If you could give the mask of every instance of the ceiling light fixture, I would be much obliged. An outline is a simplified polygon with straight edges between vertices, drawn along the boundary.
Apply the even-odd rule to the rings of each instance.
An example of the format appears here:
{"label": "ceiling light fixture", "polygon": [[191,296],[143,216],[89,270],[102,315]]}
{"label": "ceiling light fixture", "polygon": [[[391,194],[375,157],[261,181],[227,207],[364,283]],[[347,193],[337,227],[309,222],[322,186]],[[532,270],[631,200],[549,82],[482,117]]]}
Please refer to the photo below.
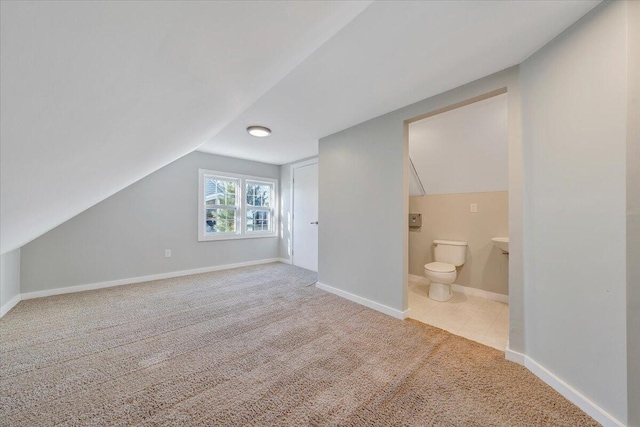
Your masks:
{"label": "ceiling light fixture", "polygon": [[271,130],[269,128],[262,126],[251,126],[247,127],[247,132],[251,135],[255,137],[260,137],[260,138],[269,136],[271,134]]}

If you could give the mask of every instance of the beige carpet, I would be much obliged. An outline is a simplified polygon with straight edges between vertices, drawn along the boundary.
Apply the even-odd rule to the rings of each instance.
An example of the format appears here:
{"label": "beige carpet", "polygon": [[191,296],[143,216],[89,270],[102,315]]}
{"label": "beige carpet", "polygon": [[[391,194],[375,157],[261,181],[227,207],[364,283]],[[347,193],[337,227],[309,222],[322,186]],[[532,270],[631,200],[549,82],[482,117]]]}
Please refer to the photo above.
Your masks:
{"label": "beige carpet", "polygon": [[505,361],[501,352],[413,321],[397,320],[312,287],[317,277],[311,272],[279,263],[25,301],[0,320],[0,369],[1,425],[10,426],[90,425],[95,426],[146,425],[294,426],[313,425],[362,426],[589,426],[598,424],[519,365]]}

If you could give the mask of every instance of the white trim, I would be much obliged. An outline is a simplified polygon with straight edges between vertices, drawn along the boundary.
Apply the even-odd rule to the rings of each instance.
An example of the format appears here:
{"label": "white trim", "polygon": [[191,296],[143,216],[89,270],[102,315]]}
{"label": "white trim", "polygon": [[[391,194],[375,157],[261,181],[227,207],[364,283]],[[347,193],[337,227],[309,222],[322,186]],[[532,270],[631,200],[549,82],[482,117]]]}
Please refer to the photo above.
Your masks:
{"label": "white trim", "polygon": [[606,427],[623,427],[624,425],[610,414],[588,399],[584,395],[556,376],[550,371],[527,355],[520,353],[509,348],[509,343],[507,343],[507,347],[504,352],[504,358],[523,366],[576,406],[581,409],[592,418],[601,424]]}
{"label": "white trim", "polygon": [[608,413],[568,384],[530,357],[524,354],[511,350],[508,342],[505,351],[505,359],[514,362],[523,366],[564,397],[582,410],[587,414],[605,427],[622,427],[625,425]]}
{"label": "white trim", "polygon": [[289,261],[276,258],[215,266],[170,272],[150,275],[103,282],[52,289],[48,290],[23,293],[20,299],[25,300],[63,294],[79,292],[131,284],[171,278],[236,268],[278,262],[288,263]]}
{"label": "white trim", "polygon": [[430,280],[428,278],[421,276],[410,274],[409,275],[409,281],[415,282],[423,284],[430,284]]}
{"label": "white trim", "polygon": [[[565,382],[556,376],[537,362],[525,354],[512,350],[508,342],[505,351],[505,359],[526,367],[530,371],[555,390],[574,404],[605,427],[622,427],[625,425],[619,421]],[[478,289],[454,284],[452,288],[453,291],[482,297],[502,302],[508,303],[508,296]],[[429,284],[429,279],[423,276],[409,275],[409,280],[415,282]]]}
{"label": "white trim", "polygon": [[290,260],[291,265],[295,265],[294,262],[294,221],[294,169],[314,164],[318,164],[318,157],[310,159],[296,163],[290,165],[290,174],[289,180],[290,198],[289,202],[291,215],[290,233],[291,249]]}
{"label": "white trim", "polygon": [[[226,172],[203,169],[198,169],[198,242],[272,237],[277,238],[279,234],[279,180],[275,178],[262,177]],[[236,232],[232,233],[206,233],[204,225],[205,221],[205,214],[204,179],[204,175],[210,175],[230,180],[237,181],[238,185],[237,198],[237,205],[228,207],[236,209]],[[269,184],[273,185],[273,206],[259,209],[272,212],[273,231],[247,231],[245,222],[247,207],[244,197],[244,193],[247,181]]]}
{"label": "white trim", "polygon": [[540,364],[528,356],[524,355],[524,366],[535,375],[594,419],[605,427],[624,427],[624,424],[608,413],[568,384],[548,370]]}
{"label": "white trim", "polygon": [[410,316],[410,308],[404,311],[400,311],[384,305],[336,288],[327,285],[319,282],[316,282],[316,287],[320,289],[334,294],[372,309],[402,320]]}
{"label": "white trim", "polygon": [[510,349],[509,342],[507,342],[507,345],[505,349],[505,359],[513,362],[523,366],[525,365],[525,355],[523,354]]}
{"label": "white trim", "polygon": [[501,294],[480,289],[476,288],[469,287],[456,284],[451,284],[451,291],[462,293],[466,295],[482,297],[483,298],[508,304],[509,300],[508,295]]}
{"label": "white trim", "polygon": [[1,318],[13,308],[22,300],[22,294],[18,294],[15,296],[9,301],[1,307],[0,308],[0,318]]}
{"label": "white trim", "polygon": [[[450,289],[454,292],[462,293],[462,294],[479,297],[508,304],[509,303],[509,299],[508,295],[501,294],[480,289],[456,284],[452,284]],[[430,280],[426,277],[415,275],[409,274],[409,280],[411,281],[420,283],[425,284],[429,284]]]}

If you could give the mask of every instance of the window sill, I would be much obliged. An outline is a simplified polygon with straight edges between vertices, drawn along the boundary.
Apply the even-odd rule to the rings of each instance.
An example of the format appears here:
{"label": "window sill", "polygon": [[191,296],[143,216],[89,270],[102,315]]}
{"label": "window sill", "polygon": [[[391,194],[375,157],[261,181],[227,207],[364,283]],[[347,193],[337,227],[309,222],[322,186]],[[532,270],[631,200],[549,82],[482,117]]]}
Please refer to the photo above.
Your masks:
{"label": "window sill", "polygon": [[277,233],[251,233],[247,234],[237,234],[215,235],[211,234],[199,236],[198,241],[201,242],[212,241],[231,240],[244,239],[267,238],[274,238],[279,237]]}

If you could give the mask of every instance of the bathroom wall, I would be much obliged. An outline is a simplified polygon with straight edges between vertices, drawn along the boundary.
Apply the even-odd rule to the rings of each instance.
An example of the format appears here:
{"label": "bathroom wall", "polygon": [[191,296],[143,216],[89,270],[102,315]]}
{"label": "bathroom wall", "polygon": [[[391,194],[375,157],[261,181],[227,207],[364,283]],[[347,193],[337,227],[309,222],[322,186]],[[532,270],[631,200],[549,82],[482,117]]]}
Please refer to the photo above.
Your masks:
{"label": "bathroom wall", "polygon": [[[490,192],[430,195],[409,197],[409,212],[422,214],[422,227],[409,229],[409,274],[423,276],[424,263],[433,262],[433,240],[438,239],[467,241],[468,245],[466,262],[458,272],[456,284],[508,295],[508,258],[490,242],[492,237],[508,235],[508,192],[504,191]],[[477,204],[477,213],[470,213],[471,203]]]}
{"label": "bathroom wall", "polygon": [[[508,97],[505,93],[411,123],[409,127],[409,153],[427,195],[410,197],[410,213],[422,213],[422,227],[409,229],[409,274],[423,276],[424,264],[434,261],[432,240],[439,239],[464,241],[468,243],[466,262],[458,272],[455,284],[508,295],[508,258],[491,243],[491,237],[508,236],[508,110],[507,105]],[[470,213],[471,203],[478,205],[478,213]]]}

